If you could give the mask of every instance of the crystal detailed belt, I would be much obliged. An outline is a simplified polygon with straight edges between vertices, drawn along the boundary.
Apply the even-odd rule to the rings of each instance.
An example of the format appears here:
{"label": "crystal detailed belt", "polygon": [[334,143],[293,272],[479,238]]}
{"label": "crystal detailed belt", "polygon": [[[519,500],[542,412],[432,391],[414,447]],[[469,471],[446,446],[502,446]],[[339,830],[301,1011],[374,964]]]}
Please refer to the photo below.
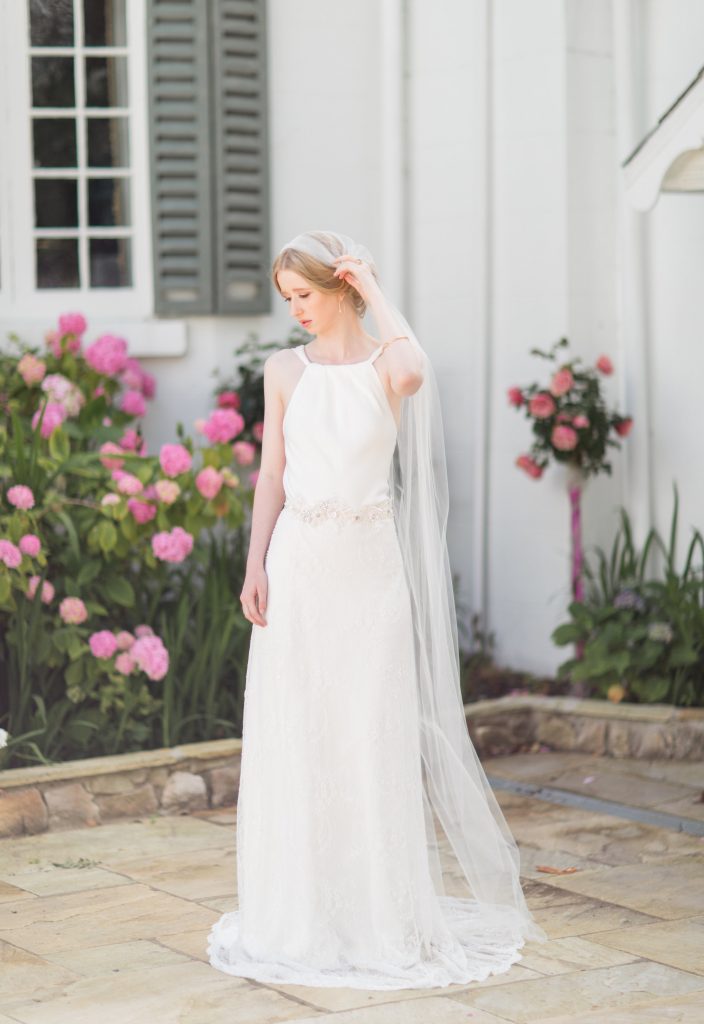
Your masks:
{"label": "crystal detailed belt", "polygon": [[334,520],[342,522],[373,521],[393,519],[393,506],[390,498],[383,500],[379,503],[362,505],[357,507],[353,507],[337,499],[326,499],[310,504],[305,504],[291,500],[286,500],[284,506],[295,516],[308,523],[318,523],[323,521]]}

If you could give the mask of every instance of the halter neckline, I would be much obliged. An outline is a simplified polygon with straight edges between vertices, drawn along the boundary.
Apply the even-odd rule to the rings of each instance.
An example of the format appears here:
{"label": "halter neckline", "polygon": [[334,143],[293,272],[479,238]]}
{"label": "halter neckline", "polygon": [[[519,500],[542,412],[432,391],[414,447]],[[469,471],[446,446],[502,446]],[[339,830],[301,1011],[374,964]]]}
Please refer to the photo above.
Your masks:
{"label": "halter neckline", "polygon": [[305,362],[309,365],[314,365],[326,367],[348,367],[362,365],[372,362],[375,357],[381,350],[382,346],[380,345],[375,348],[369,357],[363,360],[353,362],[339,363],[323,363],[311,360],[310,359],[305,349],[305,344],[300,344],[299,350]]}

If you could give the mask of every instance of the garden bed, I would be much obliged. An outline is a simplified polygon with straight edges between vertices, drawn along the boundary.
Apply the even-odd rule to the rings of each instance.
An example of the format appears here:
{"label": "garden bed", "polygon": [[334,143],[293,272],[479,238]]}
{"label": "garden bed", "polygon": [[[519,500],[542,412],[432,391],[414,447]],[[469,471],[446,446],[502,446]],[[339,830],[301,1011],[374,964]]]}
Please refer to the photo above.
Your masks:
{"label": "garden bed", "polygon": [[[195,743],[176,747],[7,770],[0,774],[0,837],[103,824],[118,818],[191,813],[236,804],[242,740],[234,738]],[[518,695],[465,704],[470,733],[481,758],[539,749],[583,752],[609,756],[693,760],[704,758],[704,708],[677,708],[667,705],[625,704],[560,696]]]}

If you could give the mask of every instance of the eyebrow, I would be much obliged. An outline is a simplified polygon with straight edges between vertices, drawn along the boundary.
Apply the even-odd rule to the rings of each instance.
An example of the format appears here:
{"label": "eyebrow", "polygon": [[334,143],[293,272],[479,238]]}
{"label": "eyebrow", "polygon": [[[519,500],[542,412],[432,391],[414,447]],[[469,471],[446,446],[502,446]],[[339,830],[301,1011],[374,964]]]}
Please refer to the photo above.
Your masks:
{"label": "eyebrow", "polygon": [[[298,287],[300,288],[295,288],[291,290],[294,292],[298,292],[311,290],[309,288],[305,287]],[[283,290],[282,289],[282,294],[284,294]]]}

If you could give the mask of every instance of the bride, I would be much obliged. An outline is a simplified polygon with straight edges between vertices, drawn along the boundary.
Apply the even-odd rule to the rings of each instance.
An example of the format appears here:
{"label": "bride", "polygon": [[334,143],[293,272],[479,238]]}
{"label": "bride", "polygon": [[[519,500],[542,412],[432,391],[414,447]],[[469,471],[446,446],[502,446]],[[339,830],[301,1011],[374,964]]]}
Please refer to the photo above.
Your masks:
{"label": "bride", "polygon": [[[547,940],[526,905],[519,877],[520,854],[469,737],[460,690],[457,627],[446,539],[448,491],[440,401],[432,365],[410,326],[384,291],[370,251],[344,234],[310,230],[284,245],[273,263],[272,278],[291,315],[311,333],[313,341],[271,354],[264,366],[265,411],[260,474],[255,491],[247,569],[241,595],[243,613],[252,624],[244,699],[241,770],[237,814],[238,909],[222,914],[207,937],[210,964],[225,973],[270,982],[377,989],[429,988],[478,981],[510,969],[527,940]],[[361,320],[371,310],[381,342],[366,332]]]}

